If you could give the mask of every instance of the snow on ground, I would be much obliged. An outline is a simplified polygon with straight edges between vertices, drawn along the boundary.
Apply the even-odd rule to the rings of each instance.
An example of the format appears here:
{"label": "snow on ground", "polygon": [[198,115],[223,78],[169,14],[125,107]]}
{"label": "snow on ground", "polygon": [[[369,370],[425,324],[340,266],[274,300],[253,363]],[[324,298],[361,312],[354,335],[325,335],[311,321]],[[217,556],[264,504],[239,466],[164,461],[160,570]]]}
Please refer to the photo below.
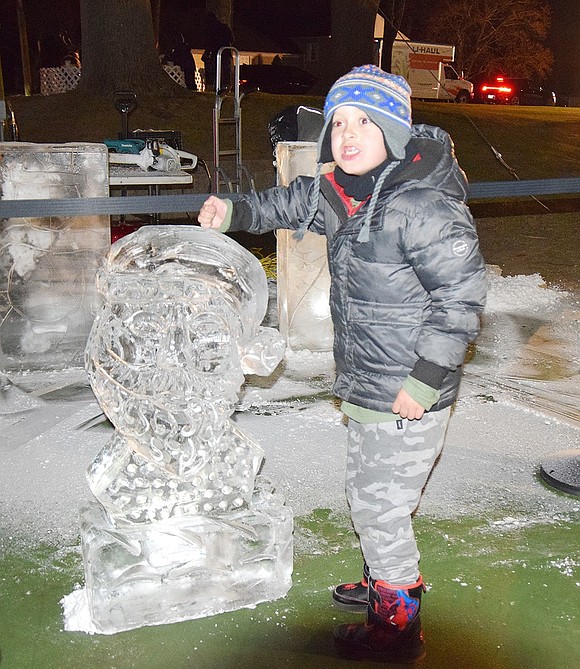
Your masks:
{"label": "snow on ground", "polygon": [[[491,520],[504,516],[514,522],[540,522],[580,512],[580,498],[558,494],[537,480],[539,465],[549,454],[568,449],[580,449],[580,291],[566,292],[545,286],[538,275],[503,277],[490,267],[488,305],[484,315],[482,332],[466,369],[460,395],[451,422],[443,455],[433,474],[421,504],[421,514],[442,518],[483,515]],[[90,495],[84,476],[86,468],[112,433],[103,419],[81,369],[58,372],[33,372],[10,375],[14,384],[39,404],[33,411],[0,414],[0,550],[16,542],[46,542],[58,544],[77,541],[77,509]],[[289,352],[277,372],[268,379],[248,379],[235,418],[239,427],[255,436],[266,452],[262,473],[273,481],[297,516],[321,507],[346,512],[343,484],[347,431],[336,403],[330,395],[333,367],[331,353]]]}

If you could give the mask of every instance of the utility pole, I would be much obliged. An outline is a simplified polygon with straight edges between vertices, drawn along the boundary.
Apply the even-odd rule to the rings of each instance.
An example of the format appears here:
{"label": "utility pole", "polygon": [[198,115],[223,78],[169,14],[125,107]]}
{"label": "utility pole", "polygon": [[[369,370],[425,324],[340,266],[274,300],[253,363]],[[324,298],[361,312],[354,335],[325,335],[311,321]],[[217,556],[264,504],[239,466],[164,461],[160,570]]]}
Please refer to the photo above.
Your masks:
{"label": "utility pole", "polygon": [[0,141],[4,141],[4,135],[6,124],[7,114],[5,98],[3,78],[1,59],[0,56]]}

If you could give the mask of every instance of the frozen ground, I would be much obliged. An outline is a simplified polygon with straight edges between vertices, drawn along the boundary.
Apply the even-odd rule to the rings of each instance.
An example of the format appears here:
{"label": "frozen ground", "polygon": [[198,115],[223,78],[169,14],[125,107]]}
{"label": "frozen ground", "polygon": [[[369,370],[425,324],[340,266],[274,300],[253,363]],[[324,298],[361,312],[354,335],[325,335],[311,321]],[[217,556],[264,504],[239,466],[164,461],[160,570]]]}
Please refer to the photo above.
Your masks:
{"label": "frozen ground", "polygon": [[[580,448],[580,316],[579,293],[546,287],[539,275],[503,277],[492,267],[489,271],[489,295],[480,338],[465,371],[460,397],[451,423],[443,456],[434,472],[421,505],[421,513],[441,517],[484,514],[489,518],[507,517],[513,522],[532,522],[580,511],[580,499],[555,493],[537,480],[538,465],[555,451]],[[80,368],[59,372],[30,372],[10,376],[15,388],[3,398],[3,413],[0,417],[0,549],[27,541],[57,544],[74,541],[77,535],[77,508],[90,494],[84,478],[85,469],[111,434]],[[267,452],[262,472],[276,483],[297,516],[321,507],[346,512],[343,490],[346,428],[329,392],[333,371],[330,353],[291,352],[270,379],[248,379],[235,418],[241,428],[255,435]],[[33,403],[34,409],[17,412]]]}
{"label": "frozen ground", "polygon": [[[539,465],[554,452],[580,448],[580,292],[547,287],[539,275],[502,277],[497,269],[490,266],[488,304],[484,313],[482,333],[470,355],[442,458],[433,473],[419,510],[424,516],[436,518],[479,517],[492,529],[571,520],[580,512],[580,498],[557,493],[538,480]],[[78,542],[78,508],[91,496],[85,478],[86,468],[111,435],[111,425],[105,420],[81,369],[71,369],[59,372],[33,372],[11,375],[12,386],[0,394],[0,551],[47,543],[68,550]],[[266,454],[261,474],[271,478],[297,517],[323,507],[347,514],[343,485],[347,429],[330,391],[333,374],[331,353],[289,352],[271,378],[248,378],[234,418],[240,427],[258,439]],[[83,588],[64,597],[65,629],[93,632]],[[296,535],[296,551],[318,552],[307,536]]]}
{"label": "frozen ground", "polygon": [[[579,498],[555,493],[536,478],[541,461],[556,451],[580,448],[580,292],[546,287],[539,275],[503,277],[491,266],[489,270],[489,296],[480,337],[468,365],[442,457],[434,472],[421,505],[420,513],[440,518],[483,514],[495,522],[532,523],[579,513]],[[90,494],[84,476],[86,468],[111,433],[87,384],[83,370],[73,369],[60,372],[31,372],[10,376],[16,387],[4,399],[0,421],[0,550],[25,542],[60,544],[77,541],[77,509]],[[296,515],[304,515],[319,507],[346,511],[343,489],[346,431],[341,415],[329,393],[333,370],[330,353],[289,352],[278,371],[269,379],[248,379],[235,418],[240,427],[256,436],[266,452],[262,473],[274,481]],[[27,408],[34,401],[35,409],[13,413],[16,409]]]}

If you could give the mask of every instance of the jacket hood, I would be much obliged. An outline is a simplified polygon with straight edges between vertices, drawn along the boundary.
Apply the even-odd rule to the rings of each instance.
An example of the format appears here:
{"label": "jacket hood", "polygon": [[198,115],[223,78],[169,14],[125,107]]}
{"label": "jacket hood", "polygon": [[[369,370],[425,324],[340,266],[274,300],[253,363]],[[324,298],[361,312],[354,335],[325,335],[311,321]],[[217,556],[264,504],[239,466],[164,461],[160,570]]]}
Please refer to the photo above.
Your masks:
{"label": "jacket hood", "polygon": [[467,197],[467,179],[456,160],[452,141],[448,133],[438,127],[421,124],[412,127],[411,138],[406,146],[404,160],[389,164],[377,180],[376,186],[370,200],[363,224],[358,236],[358,241],[366,243],[369,239],[371,221],[380,196],[396,189],[400,192],[415,188],[432,188],[464,203]]}
{"label": "jacket hood", "polygon": [[441,128],[422,124],[413,125],[411,139],[407,145],[405,158],[398,167],[385,181],[383,189],[391,189],[395,186],[399,187],[404,183],[409,188],[434,188],[453,198],[463,202],[467,199],[468,187],[467,177],[456,161],[453,143],[448,133]]}

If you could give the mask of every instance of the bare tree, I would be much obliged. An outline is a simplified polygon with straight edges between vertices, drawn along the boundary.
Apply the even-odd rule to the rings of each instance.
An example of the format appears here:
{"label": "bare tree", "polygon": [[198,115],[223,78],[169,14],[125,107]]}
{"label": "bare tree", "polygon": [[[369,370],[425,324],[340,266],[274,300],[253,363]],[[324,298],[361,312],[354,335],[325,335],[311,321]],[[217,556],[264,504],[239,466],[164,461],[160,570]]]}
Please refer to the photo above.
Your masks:
{"label": "bare tree", "polygon": [[155,46],[157,48],[159,47],[160,27],[161,4],[161,0],[151,0],[151,10],[152,16]]}
{"label": "bare tree", "polygon": [[545,45],[551,17],[550,9],[544,0],[446,0],[429,23],[428,30],[433,39],[456,45],[456,61],[468,79],[483,74],[507,73],[516,77],[542,77],[551,71],[554,57]]}
{"label": "bare tree", "polygon": [[391,59],[393,44],[401,27],[405,10],[406,0],[380,0],[379,7],[385,19],[383,35],[383,44],[381,60],[380,64],[383,70],[391,72]]}
{"label": "bare tree", "polygon": [[78,92],[107,93],[127,89],[137,92],[173,95],[181,89],[163,70],[156,51],[151,4],[151,0],[80,0],[82,41],[82,76],[78,88]]}
{"label": "bare tree", "polygon": [[22,0],[17,0],[16,4],[18,21],[22,63],[24,90],[25,95],[30,95],[32,91],[32,79],[30,61],[30,55],[26,19]]}

